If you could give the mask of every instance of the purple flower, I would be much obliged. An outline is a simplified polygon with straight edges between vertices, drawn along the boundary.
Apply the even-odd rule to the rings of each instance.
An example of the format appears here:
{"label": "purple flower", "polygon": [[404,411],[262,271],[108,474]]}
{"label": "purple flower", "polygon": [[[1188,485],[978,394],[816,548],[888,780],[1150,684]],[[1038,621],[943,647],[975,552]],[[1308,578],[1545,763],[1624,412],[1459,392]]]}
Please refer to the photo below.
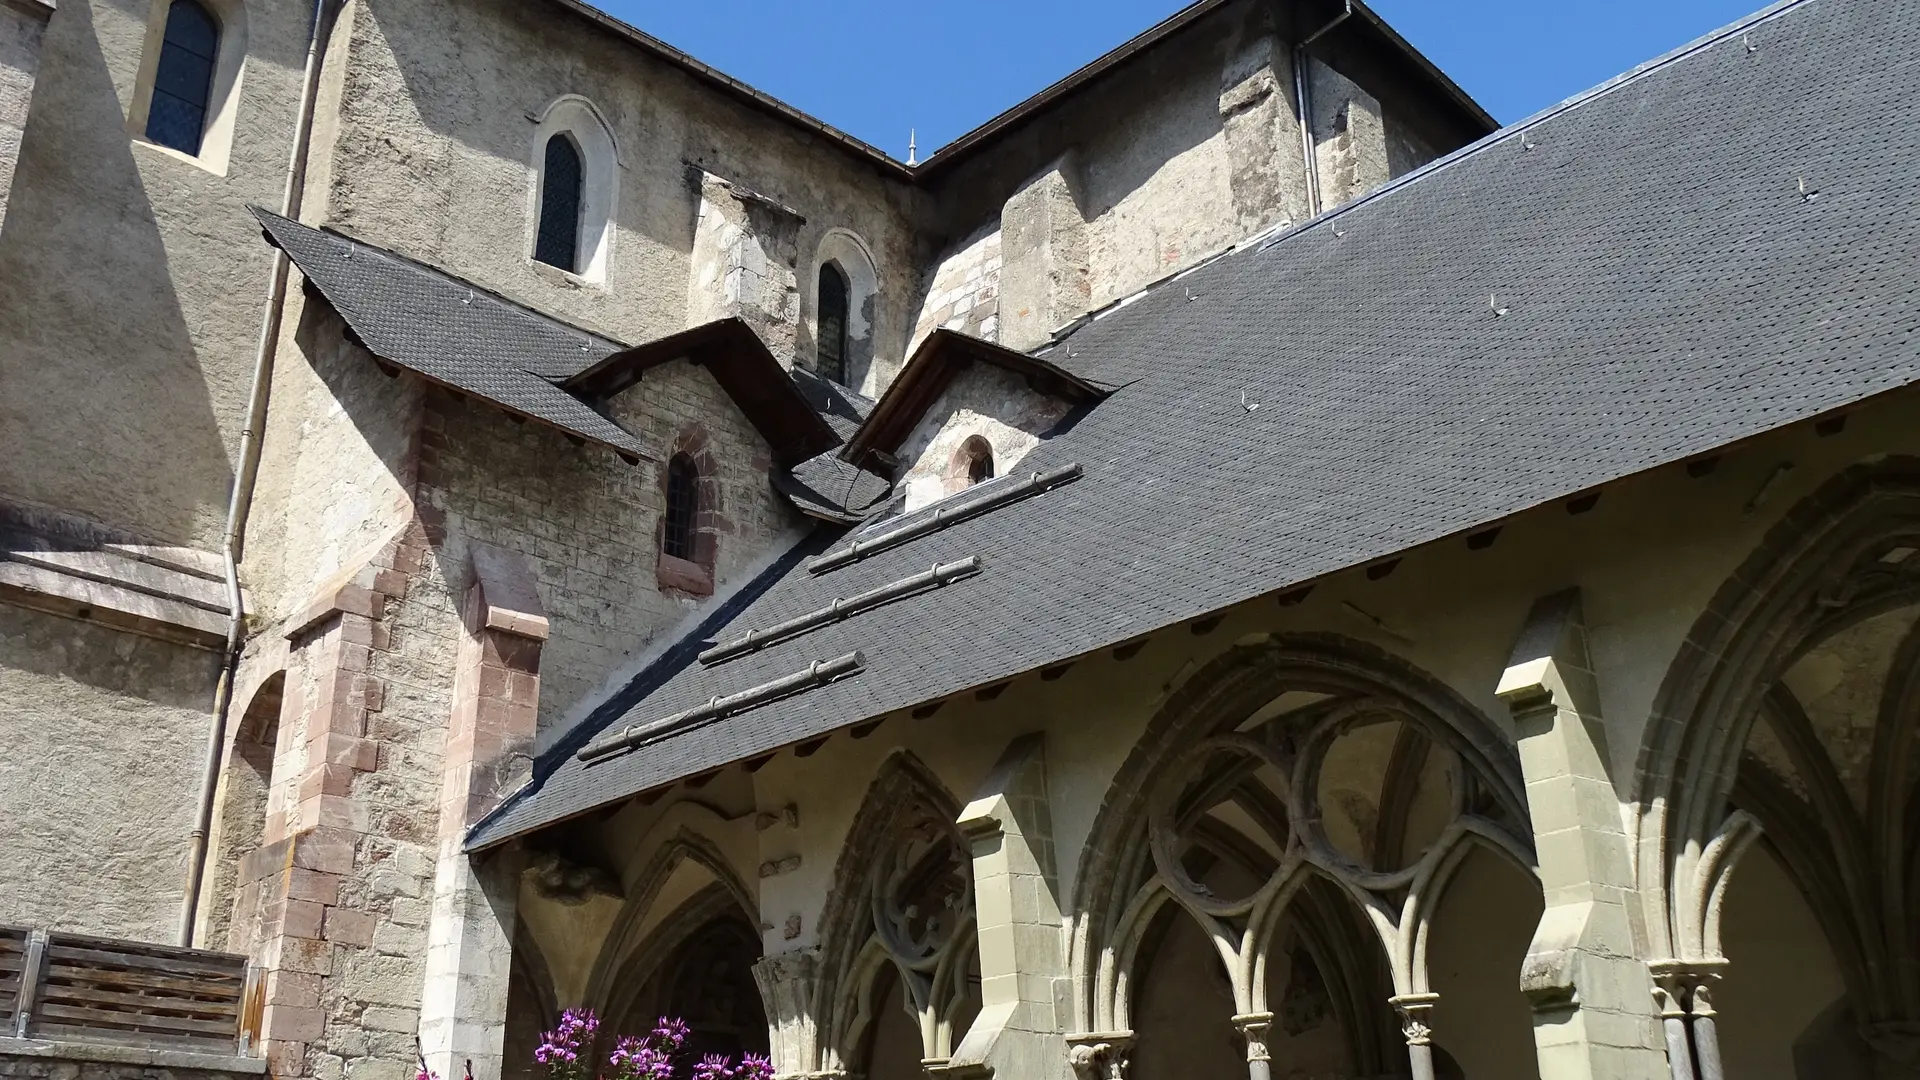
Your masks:
{"label": "purple flower", "polygon": [[661,1017],[652,1035],[671,1053],[679,1049],[689,1034],[689,1026],[682,1019]]}
{"label": "purple flower", "polygon": [[772,1080],[775,1072],[769,1058],[761,1055],[748,1054],[743,1057],[740,1065],[734,1074],[739,1080]]}
{"label": "purple flower", "polygon": [[707,1054],[692,1070],[692,1080],[732,1080],[734,1073],[727,1058],[718,1054]]}

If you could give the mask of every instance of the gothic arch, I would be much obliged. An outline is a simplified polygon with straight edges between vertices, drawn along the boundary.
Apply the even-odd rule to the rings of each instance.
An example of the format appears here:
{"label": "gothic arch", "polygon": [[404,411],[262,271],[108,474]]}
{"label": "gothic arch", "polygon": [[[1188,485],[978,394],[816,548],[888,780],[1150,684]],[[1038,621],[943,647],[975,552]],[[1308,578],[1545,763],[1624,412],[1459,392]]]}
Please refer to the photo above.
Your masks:
{"label": "gothic arch", "polygon": [[[1703,1006],[1727,961],[1720,939],[1720,913],[1739,854],[1763,842],[1786,869],[1822,929],[1867,1040],[1895,1059],[1920,1054],[1920,968],[1915,825],[1920,816],[1915,750],[1920,741],[1920,625],[1899,623],[1920,609],[1920,459],[1902,458],[1846,469],[1785,515],[1719,591],[1697,621],[1661,684],[1640,750],[1636,787],[1639,881],[1658,970],[1677,973],[1665,986],[1673,1009],[1693,1012],[1696,1041],[1712,1006]],[[1803,662],[1881,623],[1897,634],[1884,675],[1872,686],[1871,749],[1843,764],[1832,728],[1821,731],[1794,687],[1804,680]]]}
{"label": "gothic arch", "polygon": [[683,826],[658,847],[626,889],[626,898],[610,929],[588,980],[586,999],[603,1015],[610,1016],[622,988],[622,974],[632,971],[629,961],[660,934],[660,928],[647,929],[646,922],[666,884],[684,864],[691,863],[715,878],[713,886],[750,925],[757,925],[757,901],[718,845],[704,835]]}
{"label": "gothic arch", "polygon": [[[1484,848],[1522,868],[1536,882],[1519,760],[1507,736],[1470,703],[1432,677],[1372,646],[1326,634],[1297,634],[1238,646],[1191,677],[1163,708],[1114,780],[1094,826],[1073,906],[1071,958],[1081,991],[1078,1022],[1086,1032],[1125,1032],[1141,938],[1169,897],[1202,925],[1231,974],[1235,1010],[1250,1058],[1264,1058],[1272,1010],[1266,997],[1274,948],[1290,915],[1326,958],[1345,953],[1339,972],[1344,1001],[1371,976],[1359,951],[1378,945],[1415,1059],[1430,1055],[1423,1018],[1432,1005],[1424,964],[1427,934],[1452,877],[1469,851]],[[1421,838],[1408,834],[1414,799],[1383,784],[1375,805],[1401,817],[1336,840],[1321,799],[1334,749],[1355,732],[1372,732],[1380,767],[1371,775],[1429,788]],[[1245,896],[1219,896],[1188,872],[1186,851],[1235,849],[1200,826],[1227,820],[1264,837],[1239,844],[1241,859],[1262,883]],[[1329,918],[1323,901],[1328,883],[1366,917],[1376,942],[1342,943],[1340,918]],[[1359,1012],[1348,1032],[1357,1068],[1375,1068],[1379,1045]],[[1300,912],[1297,901],[1317,881],[1318,910]],[[1371,1014],[1384,1014],[1386,1002],[1374,997]]]}
{"label": "gothic arch", "polygon": [[[970,849],[955,826],[961,806],[924,764],[904,749],[887,758],[870,787],[844,844],[833,877],[837,885],[822,911],[820,965],[815,996],[830,1024],[819,1042],[823,1069],[856,1069],[873,1019],[871,988],[884,963],[895,969],[918,1016],[924,1060],[948,1057],[959,1039],[953,1027],[957,994],[964,991],[966,959],[971,955],[973,929]],[[908,878],[934,890],[928,897],[945,909],[923,917],[912,903],[901,904],[895,887]]]}

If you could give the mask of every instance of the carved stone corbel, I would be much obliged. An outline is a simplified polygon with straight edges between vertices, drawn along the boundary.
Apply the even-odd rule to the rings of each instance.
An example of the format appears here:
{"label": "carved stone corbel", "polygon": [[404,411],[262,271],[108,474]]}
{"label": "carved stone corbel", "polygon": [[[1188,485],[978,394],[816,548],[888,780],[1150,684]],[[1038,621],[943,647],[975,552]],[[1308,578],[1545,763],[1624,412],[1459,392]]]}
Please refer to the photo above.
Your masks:
{"label": "carved stone corbel", "polygon": [[1125,1080],[1128,1062],[1133,1043],[1133,1032],[1074,1033],[1067,1036],[1069,1062],[1078,1080]]}

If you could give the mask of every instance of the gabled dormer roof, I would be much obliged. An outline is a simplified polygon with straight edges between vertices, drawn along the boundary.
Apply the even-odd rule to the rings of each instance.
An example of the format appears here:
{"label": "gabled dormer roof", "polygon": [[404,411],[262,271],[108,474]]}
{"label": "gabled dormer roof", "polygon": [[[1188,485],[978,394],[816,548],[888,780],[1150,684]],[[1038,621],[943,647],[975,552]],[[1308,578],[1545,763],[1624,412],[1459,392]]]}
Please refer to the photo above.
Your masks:
{"label": "gabled dormer roof", "polygon": [[706,368],[767,441],[779,466],[788,467],[838,446],[841,438],[746,322],[730,316],[638,346],[621,349],[568,377],[561,385],[567,391],[589,401],[605,401],[640,381],[647,370],[678,359]]}
{"label": "gabled dormer roof", "polygon": [[1025,377],[1037,392],[1074,404],[1090,404],[1103,398],[1108,391],[1044,358],[1036,357],[955,331],[938,329],[924,339],[868,416],[840,450],[840,458],[855,465],[871,465],[875,459],[895,453],[958,374],[973,363],[986,363]]}

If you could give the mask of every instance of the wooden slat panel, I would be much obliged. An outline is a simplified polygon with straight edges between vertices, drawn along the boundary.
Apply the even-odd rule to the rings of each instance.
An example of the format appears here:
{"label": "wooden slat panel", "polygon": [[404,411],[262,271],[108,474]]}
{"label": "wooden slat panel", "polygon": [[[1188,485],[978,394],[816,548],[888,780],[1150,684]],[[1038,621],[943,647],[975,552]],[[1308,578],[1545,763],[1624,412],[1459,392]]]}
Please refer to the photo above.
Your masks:
{"label": "wooden slat panel", "polygon": [[60,943],[111,951],[160,956],[173,956],[191,959],[217,959],[244,963],[246,958],[239,954],[188,947],[69,932],[52,932],[50,938]]}
{"label": "wooden slat panel", "polygon": [[208,1021],[169,1016],[156,1016],[148,1013],[125,1012],[43,1003],[35,1011],[35,1019],[45,1023],[103,1028],[125,1031],[157,1031],[201,1035],[230,1040],[234,1037],[234,1024],[230,1022]]}
{"label": "wooden slat panel", "polygon": [[89,983],[119,989],[151,989],[158,992],[170,992],[187,995],[218,995],[237,1000],[245,983],[190,975],[177,976],[147,971],[111,970],[80,968],[68,965],[55,968],[50,972],[49,979],[70,980],[83,979]]}
{"label": "wooden slat panel", "polygon": [[137,1046],[150,1049],[175,1049],[201,1053],[228,1055],[233,1053],[234,1044],[232,1038],[152,1031],[116,1031],[95,1026],[40,1022],[36,1017],[32,1037],[44,1039],[68,1039],[79,1042],[108,1043]]}
{"label": "wooden slat panel", "polygon": [[240,1014],[237,997],[209,1000],[187,997],[121,993],[90,985],[48,985],[42,991],[42,1000],[48,1003],[88,1007],[101,1006],[130,1006],[141,1013],[235,1019]]}
{"label": "wooden slat panel", "polygon": [[182,955],[180,951],[174,951],[174,955],[157,955],[147,951],[115,950],[74,945],[65,934],[49,940],[48,957],[57,966],[64,962],[86,967],[123,967],[186,974],[205,975],[242,981],[245,973],[246,958],[221,954]]}

